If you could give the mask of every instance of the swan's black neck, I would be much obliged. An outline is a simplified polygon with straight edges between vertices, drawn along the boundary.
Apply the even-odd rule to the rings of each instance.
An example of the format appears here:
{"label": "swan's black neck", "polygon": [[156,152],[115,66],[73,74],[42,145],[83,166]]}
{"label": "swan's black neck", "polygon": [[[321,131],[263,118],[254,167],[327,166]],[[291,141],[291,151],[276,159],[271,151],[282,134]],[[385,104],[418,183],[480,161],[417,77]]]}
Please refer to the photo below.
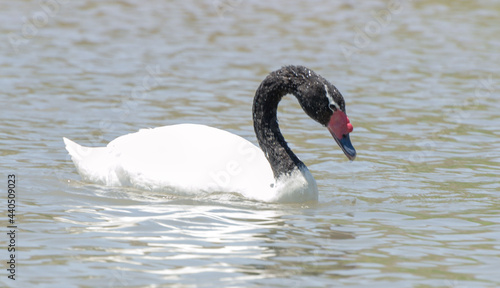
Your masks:
{"label": "swan's black neck", "polygon": [[299,88],[311,81],[312,76],[317,77],[312,71],[304,67],[298,66],[287,66],[270,74],[261,84],[256,92],[253,105],[253,113],[254,129],[260,146],[271,165],[276,179],[283,175],[289,174],[296,169],[305,167],[304,163],[296,156],[288,146],[279,128],[277,117],[278,104],[284,95],[291,94],[295,96],[303,106],[303,96]]}

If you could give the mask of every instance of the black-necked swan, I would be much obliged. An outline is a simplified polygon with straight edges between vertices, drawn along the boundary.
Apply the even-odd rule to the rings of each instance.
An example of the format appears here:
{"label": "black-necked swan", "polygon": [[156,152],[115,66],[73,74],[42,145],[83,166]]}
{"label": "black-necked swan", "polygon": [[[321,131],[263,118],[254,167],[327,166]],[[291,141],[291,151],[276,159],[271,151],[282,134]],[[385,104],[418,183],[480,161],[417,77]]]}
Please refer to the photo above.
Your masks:
{"label": "black-necked swan", "polygon": [[245,197],[256,200],[270,202],[295,202],[318,201],[318,190],[316,182],[306,166],[290,149],[280,131],[277,118],[277,107],[282,97],[288,94],[295,95],[304,111],[312,118],[327,128],[348,159],[355,160],[356,152],[351,143],[349,135],[353,128],[346,114],[344,99],[335,86],[308,68],[301,66],[287,66],[269,74],[260,85],[256,92],[253,102],[253,123],[260,149],[247,140],[239,136],[219,129],[197,124],[181,124],[142,130],[116,138],[105,147],[84,147],[63,137],[67,149],[79,173],[84,181],[113,186],[127,186],[156,191],[167,191],[171,193],[197,195],[214,192],[224,192],[239,193]]}

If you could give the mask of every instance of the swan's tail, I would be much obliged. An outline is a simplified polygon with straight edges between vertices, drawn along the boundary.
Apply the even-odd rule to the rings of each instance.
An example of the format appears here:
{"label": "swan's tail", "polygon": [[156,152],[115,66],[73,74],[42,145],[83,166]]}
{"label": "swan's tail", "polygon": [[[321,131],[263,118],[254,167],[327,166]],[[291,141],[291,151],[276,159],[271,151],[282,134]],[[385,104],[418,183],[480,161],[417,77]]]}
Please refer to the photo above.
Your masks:
{"label": "swan's tail", "polygon": [[84,181],[86,181],[108,185],[112,185],[114,173],[114,167],[110,167],[110,163],[114,163],[110,159],[110,154],[108,151],[107,147],[88,147],[82,146],[71,140],[63,137],[66,149],[69,153],[78,172]]}
{"label": "swan's tail", "polygon": [[72,159],[75,164],[80,163],[85,157],[91,153],[91,151],[88,151],[92,148],[82,146],[71,140],[67,138],[63,137],[63,140],[65,144],[65,147]]}

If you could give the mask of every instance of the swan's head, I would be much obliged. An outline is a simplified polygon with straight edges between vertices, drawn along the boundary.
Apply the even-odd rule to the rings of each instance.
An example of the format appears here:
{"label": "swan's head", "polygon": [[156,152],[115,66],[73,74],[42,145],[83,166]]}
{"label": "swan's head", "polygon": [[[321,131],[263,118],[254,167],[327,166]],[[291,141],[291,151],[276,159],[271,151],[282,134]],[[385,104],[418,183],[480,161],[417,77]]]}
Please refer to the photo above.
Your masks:
{"label": "swan's head", "polygon": [[318,76],[318,81],[314,81],[313,84],[309,83],[306,87],[301,87],[303,97],[302,98],[301,106],[309,116],[327,128],[348,159],[352,161],[356,158],[356,151],[350,140],[349,133],[353,131],[353,127],[346,114],[344,98],[336,88],[336,87],[320,76]]}

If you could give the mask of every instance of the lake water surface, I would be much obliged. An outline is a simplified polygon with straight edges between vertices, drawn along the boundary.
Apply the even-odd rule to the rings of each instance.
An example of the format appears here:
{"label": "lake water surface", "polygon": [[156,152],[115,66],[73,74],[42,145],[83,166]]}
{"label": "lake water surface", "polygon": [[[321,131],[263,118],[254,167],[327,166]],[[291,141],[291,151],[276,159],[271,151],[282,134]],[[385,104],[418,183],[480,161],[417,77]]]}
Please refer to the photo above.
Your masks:
{"label": "lake water surface", "polygon": [[[51,1],[6,1],[1,3],[0,80],[1,87],[0,144],[2,188],[1,287],[499,287],[500,279],[500,1],[369,1],[254,1],[232,0],[196,1]],[[331,81],[346,98],[348,116],[355,127],[351,139],[358,152],[357,160],[349,163],[326,130],[305,115],[293,97],[284,99],[279,112],[281,130],[296,153],[308,166],[319,184],[319,203],[271,204],[249,201],[234,195],[217,195],[193,198],[121,188],[109,188],[82,182],[61,142],[63,135],[87,146],[102,146],[118,136],[146,128],[187,122],[206,124],[231,131],[256,143],[251,120],[251,104],[256,88],[268,73],[286,64],[305,65]],[[7,175],[16,175],[16,281],[7,278]]]}

